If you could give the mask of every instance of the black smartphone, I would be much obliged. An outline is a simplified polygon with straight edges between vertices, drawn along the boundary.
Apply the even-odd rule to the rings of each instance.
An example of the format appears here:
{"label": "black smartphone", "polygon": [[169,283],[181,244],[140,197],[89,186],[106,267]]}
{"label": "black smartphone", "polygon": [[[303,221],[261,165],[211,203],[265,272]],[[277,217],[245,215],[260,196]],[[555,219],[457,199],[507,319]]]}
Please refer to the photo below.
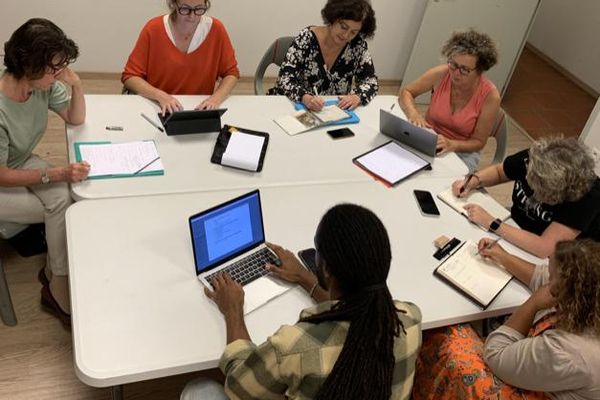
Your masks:
{"label": "black smartphone", "polygon": [[343,128],[339,129],[331,130],[327,131],[327,132],[332,139],[338,139],[350,137],[354,136],[354,133],[348,128]]}
{"label": "black smartphone", "polygon": [[317,251],[313,248],[307,248],[309,249],[305,249],[298,252],[298,256],[300,259],[304,264],[313,274],[317,275],[318,269],[315,258],[316,252]]}
{"label": "black smartphone", "polygon": [[414,194],[416,198],[420,208],[423,214],[430,215],[435,215],[439,216],[440,213],[432,196],[429,191],[418,190],[414,190]]}

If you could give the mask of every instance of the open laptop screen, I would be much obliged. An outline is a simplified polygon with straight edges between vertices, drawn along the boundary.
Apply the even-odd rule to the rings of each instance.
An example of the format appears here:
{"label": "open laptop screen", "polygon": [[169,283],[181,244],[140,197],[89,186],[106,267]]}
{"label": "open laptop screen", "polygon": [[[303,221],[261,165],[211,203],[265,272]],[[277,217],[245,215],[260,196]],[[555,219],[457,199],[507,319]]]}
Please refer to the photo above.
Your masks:
{"label": "open laptop screen", "polygon": [[264,232],[259,191],[256,190],[247,194],[190,217],[189,220],[197,274],[207,271],[263,243],[264,239]]}

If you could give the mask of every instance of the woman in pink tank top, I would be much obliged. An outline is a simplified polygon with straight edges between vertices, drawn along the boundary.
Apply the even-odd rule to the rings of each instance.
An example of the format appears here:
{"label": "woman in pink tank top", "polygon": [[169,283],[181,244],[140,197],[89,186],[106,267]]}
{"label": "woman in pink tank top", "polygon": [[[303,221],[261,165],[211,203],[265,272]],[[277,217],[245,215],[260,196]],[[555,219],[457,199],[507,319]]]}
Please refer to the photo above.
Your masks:
{"label": "woman in pink tank top", "polygon": [[[416,125],[433,129],[438,135],[438,154],[454,151],[467,165],[471,171],[476,169],[479,162],[479,151],[484,147],[493,127],[495,119],[500,107],[500,95],[495,85],[482,74],[497,63],[497,51],[494,43],[489,36],[471,29],[465,32],[455,32],[442,48],[442,54],[448,61],[425,72],[422,76],[401,89],[399,96],[399,101],[410,122]],[[421,116],[415,106],[415,98],[426,92],[432,92],[431,102],[425,117]]]}

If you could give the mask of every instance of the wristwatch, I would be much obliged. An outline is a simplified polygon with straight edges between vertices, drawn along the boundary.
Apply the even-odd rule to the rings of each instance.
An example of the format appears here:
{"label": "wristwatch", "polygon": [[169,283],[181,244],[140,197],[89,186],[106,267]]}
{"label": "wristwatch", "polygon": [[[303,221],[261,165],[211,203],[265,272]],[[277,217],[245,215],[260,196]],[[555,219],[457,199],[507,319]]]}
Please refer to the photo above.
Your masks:
{"label": "wristwatch", "polygon": [[493,233],[494,232],[499,228],[502,223],[502,220],[499,218],[497,218],[493,221],[492,221],[490,225],[488,230]]}
{"label": "wristwatch", "polygon": [[42,169],[41,174],[41,182],[42,184],[46,184],[50,183],[50,179],[47,172],[48,172],[47,169]]}

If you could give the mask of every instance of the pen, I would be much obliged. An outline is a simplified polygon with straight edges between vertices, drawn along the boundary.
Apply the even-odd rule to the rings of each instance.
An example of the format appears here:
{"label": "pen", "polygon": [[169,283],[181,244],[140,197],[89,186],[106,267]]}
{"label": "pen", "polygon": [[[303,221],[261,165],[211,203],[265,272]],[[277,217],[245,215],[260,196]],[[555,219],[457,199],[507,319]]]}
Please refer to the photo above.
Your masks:
{"label": "pen", "polygon": [[123,127],[121,126],[106,126],[106,130],[117,131],[123,131]]}
{"label": "pen", "polygon": [[500,239],[501,238],[498,238],[494,240],[486,245],[483,249],[477,251],[476,255],[480,255],[481,251],[482,250],[488,250],[492,248],[495,244],[497,244]]}
{"label": "pen", "polygon": [[143,113],[139,114],[152,125],[159,130],[159,131],[164,132],[163,128],[162,128],[148,117],[148,116]]}
{"label": "pen", "polygon": [[136,175],[145,169],[156,161],[160,159],[160,158],[158,155],[157,157],[145,165],[135,172],[134,171],[133,175]]}
{"label": "pen", "polygon": [[469,182],[473,176],[475,174],[469,174],[467,177],[465,182],[461,188],[460,188],[459,192],[461,195],[464,191]]}
{"label": "pen", "polygon": [[397,103],[393,103],[390,108],[390,110],[391,112],[394,108],[396,104]]}
{"label": "pen", "polygon": [[319,94],[315,85],[314,87],[313,85],[313,89],[315,96],[319,97]]}

